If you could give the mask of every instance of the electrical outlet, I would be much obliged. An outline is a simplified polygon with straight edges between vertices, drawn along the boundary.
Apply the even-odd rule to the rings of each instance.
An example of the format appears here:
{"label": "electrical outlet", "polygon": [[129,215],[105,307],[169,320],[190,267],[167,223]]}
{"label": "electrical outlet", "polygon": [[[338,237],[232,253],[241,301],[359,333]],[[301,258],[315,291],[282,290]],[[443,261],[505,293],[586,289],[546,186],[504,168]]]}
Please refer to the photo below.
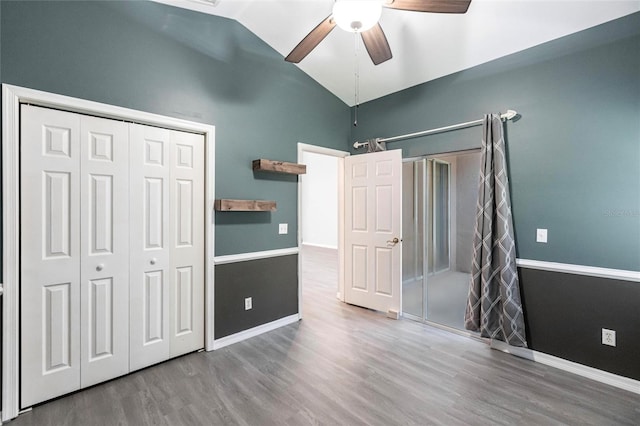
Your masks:
{"label": "electrical outlet", "polygon": [[279,226],[279,234],[287,234],[288,232],[288,224],[286,223],[280,223]]}
{"label": "electrical outlet", "polygon": [[536,242],[543,243],[547,243],[547,229],[537,229],[536,234]]}
{"label": "electrical outlet", "polygon": [[602,331],[602,344],[615,347],[616,345],[616,334],[615,330],[612,330],[603,328]]}
{"label": "electrical outlet", "polygon": [[249,297],[245,298],[245,310],[251,310],[252,308],[252,297]]}

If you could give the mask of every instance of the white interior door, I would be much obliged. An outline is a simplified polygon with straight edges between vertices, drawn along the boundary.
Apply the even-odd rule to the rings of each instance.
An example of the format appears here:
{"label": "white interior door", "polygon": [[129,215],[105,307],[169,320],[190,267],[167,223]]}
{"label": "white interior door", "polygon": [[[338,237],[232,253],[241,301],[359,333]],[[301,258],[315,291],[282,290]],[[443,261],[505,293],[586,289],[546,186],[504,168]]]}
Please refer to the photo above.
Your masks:
{"label": "white interior door", "polygon": [[345,157],[345,302],[356,305],[385,312],[394,311],[399,314],[401,305],[401,207],[402,159],[400,149]]}
{"label": "white interior door", "polygon": [[170,351],[169,326],[169,287],[170,255],[169,226],[169,191],[170,169],[169,158],[170,130],[135,124],[130,124],[130,224],[130,367],[131,371],[168,359]]}
{"label": "white interior door", "polygon": [[81,386],[86,387],[128,373],[129,367],[129,198],[128,188],[129,168],[128,125],[123,122],[81,115],[80,158],[80,170],[81,274]]}
{"label": "white interior door", "polygon": [[170,356],[173,357],[204,348],[204,267],[205,263],[204,244],[204,215],[205,211],[204,200],[204,135],[172,131],[170,137],[170,239],[170,320]]}
{"label": "white interior door", "polygon": [[20,228],[21,284],[21,407],[25,407],[80,388],[80,187],[80,119],[78,115],[54,110],[30,106],[21,106],[21,159],[20,168],[21,190],[21,224]]}

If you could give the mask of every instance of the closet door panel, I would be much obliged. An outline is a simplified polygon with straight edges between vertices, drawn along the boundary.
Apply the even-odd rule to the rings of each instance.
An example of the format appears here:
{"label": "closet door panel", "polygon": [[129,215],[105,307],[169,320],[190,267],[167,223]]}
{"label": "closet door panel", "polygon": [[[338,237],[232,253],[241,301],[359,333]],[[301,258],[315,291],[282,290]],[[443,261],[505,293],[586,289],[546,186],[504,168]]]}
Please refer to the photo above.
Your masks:
{"label": "closet door panel", "polygon": [[21,322],[21,407],[26,407],[80,388],[80,240],[79,208],[80,118],[75,114],[31,106],[21,106],[21,155],[20,168],[21,190],[21,244],[20,248],[21,302],[20,308]]}
{"label": "closet door panel", "polygon": [[82,116],[80,149],[81,153],[80,171],[81,181],[81,333],[82,348],[81,363],[81,386],[86,387],[128,373],[129,369],[129,192],[128,184],[129,164],[128,124],[119,121]]}
{"label": "closet door panel", "polygon": [[130,124],[130,131],[130,367],[131,371],[168,359],[170,351],[169,313],[170,259],[169,217],[170,167],[169,160],[170,130],[134,124]]}
{"label": "closet door panel", "polygon": [[204,348],[204,214],[205,210],[204,201],[204,136],[183,132],[171,131],[171,140],[170,160],[171,168],[170,221],[169,239],[171,250],[170,266],[171,280],[170,332],[171,337],[170,354],[173,357]]}

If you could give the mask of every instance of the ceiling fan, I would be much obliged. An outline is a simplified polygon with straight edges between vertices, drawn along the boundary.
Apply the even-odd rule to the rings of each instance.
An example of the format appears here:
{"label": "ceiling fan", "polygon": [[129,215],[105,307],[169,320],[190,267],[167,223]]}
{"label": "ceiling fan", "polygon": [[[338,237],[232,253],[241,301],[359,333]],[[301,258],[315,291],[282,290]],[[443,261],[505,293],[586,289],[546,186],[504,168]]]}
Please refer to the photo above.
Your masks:
{"label": "ceiling fan", "polygon": [[380,17],[383,6],[388,8],[407,11],[441,13],[463,14],[468,10],[471,0],[335,0],[332,13],[311,31],[291,52],[285,59],[287,62],[298,63],[308,55],[337,25],[344,30],[360,34],[369,55],[375,66],[392,58],[391,50],[385,35],[378,21]]}

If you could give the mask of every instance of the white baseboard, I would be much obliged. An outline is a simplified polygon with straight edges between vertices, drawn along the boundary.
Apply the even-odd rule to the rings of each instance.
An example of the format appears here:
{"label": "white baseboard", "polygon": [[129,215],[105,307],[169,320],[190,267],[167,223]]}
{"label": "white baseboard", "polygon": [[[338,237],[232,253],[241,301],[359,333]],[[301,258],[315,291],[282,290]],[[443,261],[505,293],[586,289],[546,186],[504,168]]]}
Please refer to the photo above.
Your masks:
{"label": "white baseboard", "polygon": [[215,339],[213,345],[213,349],[216,350],[250,338],[296,322],[300,319],[299,314],[296,313],[280,319],[245,330],[219,339]]}
{"label": "white baseboard", "polygon": [[525,348],[511,346],[504,342],[493,340],[491,342],[491,348],[526,359],[556,368],[625,390],[638,394],[640,394],[640,381],[621,376],[550,355]]}

